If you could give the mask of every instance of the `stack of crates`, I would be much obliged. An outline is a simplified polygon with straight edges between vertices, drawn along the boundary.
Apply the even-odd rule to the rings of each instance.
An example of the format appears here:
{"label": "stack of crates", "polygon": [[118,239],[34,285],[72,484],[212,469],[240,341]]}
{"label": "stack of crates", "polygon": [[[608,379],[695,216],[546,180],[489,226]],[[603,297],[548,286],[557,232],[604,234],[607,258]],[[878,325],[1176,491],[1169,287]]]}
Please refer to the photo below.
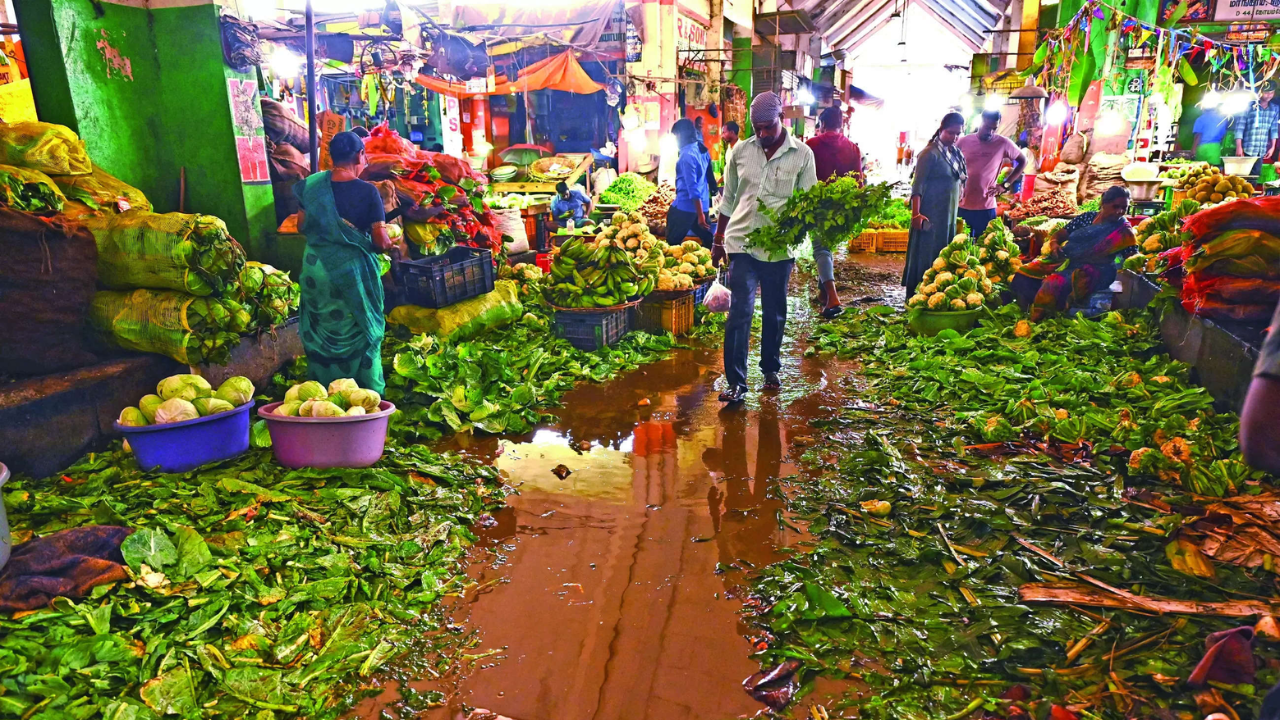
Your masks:
{"label": "stack of crates", "polygon": [[691,292],[674,298],[651,297],[647,298],[635,307],[635,328],[650,333],[659,334],[669,332],[676,336],[687,335],[692,329],[694,322],[695,295]]}

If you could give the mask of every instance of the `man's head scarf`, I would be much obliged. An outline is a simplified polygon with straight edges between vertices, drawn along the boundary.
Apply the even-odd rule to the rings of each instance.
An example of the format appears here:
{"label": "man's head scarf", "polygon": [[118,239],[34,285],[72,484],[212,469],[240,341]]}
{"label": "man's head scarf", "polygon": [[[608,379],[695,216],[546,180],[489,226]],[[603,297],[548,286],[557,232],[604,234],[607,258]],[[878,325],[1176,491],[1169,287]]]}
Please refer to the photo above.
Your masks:
{"label": "man's head scarf", "polygon": [[782,113],[782,100],[777,94],[771,91],[767,91],[755,96],[751,104],[750,117],[752,124],[770,124],[778,120]]}

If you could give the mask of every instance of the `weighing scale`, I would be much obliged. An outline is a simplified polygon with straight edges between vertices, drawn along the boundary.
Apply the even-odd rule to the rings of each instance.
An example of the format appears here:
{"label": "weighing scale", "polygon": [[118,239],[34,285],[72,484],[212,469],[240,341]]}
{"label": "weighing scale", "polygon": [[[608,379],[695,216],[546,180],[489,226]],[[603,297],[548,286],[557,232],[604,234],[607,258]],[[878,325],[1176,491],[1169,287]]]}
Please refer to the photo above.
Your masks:
{"label": "weighing scale", "polygon": [[1158,214],[1167,209],[1165,200],[1155,200],[1131,201],[1130,205],[1129,216],[1135,216],[1150,217]]}

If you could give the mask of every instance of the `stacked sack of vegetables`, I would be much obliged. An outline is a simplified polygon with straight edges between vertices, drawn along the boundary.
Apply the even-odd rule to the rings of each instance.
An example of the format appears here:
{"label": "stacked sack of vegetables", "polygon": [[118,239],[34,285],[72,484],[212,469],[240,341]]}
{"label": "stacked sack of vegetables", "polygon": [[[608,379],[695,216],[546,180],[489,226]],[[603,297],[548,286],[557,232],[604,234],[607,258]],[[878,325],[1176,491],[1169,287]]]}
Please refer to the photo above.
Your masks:
{"label": "stacked sack of vegetables", "polygon": [[636,173],[628,172],[618,176],[599,197],[600,204],[617,205],[623,213],[631,213],[639,210],[644,201],[656,192],[658,188],[652,183]]}
{"label": "stacked sack of vegetables", "polygon": [[249,260],[239,275],[239,283],[227,293],[247,309],[252,309],[257,327],[268,328],[280,324],[297,313],[300,301],[300,288],[290,277],[288,272],[279,270],[270,265]]}
{"label": "stacked sack of vegetables", "polygon": [[1126,259],[1124,267],[1135,272],[1158,273],[1166,269],[1161,259],[1163,254],[1180,247],[1191,237],[1182,230],[1183,220],[1201,210],[1201,203],[1191,198],[1186,198],[1175,203],[1170,209],[1143,220],[1135,228],[1135,234],[1140,252]]}
{"label": "stacked sack of vegetables", "polygon": [[1257,323],[1267,323],[1280,297],[1280,197],[1240,200],[1205,210],[1188,217],[1182,228],[1188,240],[1181,250],[1182,269],[1186,276],[1181,289],[1181,303],[1188,312],[1213,319]]}
{"label": "stacked sack of vegetables", "polygon": [[977,254],[987,278],[993,283],[1008,283],[1012,281],[1012,276],[1021,266],[1022,262],[1019,256],[1020,250],[1011,232],[999,218],[989,223],[987,228],[977,240]]}
{"label": "stacked sack of vegetables", "polygon": [[937,311],[961,311],[975,309],[984,305],[995,290],[993,283],[987,276],[977,248],[971,244],[968,234],[961,234],[954,237],[927,271],[912,297],[907,302],[907,309]]}

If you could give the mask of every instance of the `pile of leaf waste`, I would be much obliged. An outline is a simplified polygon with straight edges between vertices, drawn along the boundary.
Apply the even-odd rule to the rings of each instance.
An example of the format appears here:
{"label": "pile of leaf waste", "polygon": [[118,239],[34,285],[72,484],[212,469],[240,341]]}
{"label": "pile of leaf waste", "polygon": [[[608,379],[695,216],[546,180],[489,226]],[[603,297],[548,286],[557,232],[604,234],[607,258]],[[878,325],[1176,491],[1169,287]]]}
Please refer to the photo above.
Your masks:
{"label": "pile of leaf waste", "polygon": [[288,470],[273,462],[269,451],[253,450],[237,459],[184,474],[142,473],[129,455],[119,451],[88,456],[56,478],[10,481],[4,492],[16,543],[69,527],[116,524],[134,530],[121,547],[129,580],[97,587],[81,600],[56,599],[51,607],[0,618],[0,716],[47,720],[176,716],[187,718],[333,718],[343,713],[372,673],[405,656],[430,664],[429,645],[443,647],[438,598],[462,590],[461,560],[474,539],[469,527],[501,501],[505,492],[493,468],[471,465],[416,447],[391,446],[375,468],[356,470]]}
{"label": "pile of leaf waste", "polygon": [[[1155,324],[1147,310],[1095,320],[1059,319],[1031,326],[1009,308],[993,314],[965,336],[948,330],[931,339],[911,335],[900,312],[882,306],[816,328],[810,354],[861,359],[860,406],[814,424],[823,438],[803,455],[812,479],[786,483],[789,508],[816,537],[806,551],[754,574],[748,612],[764,633],[758,660],[773,673],[776,705],[812,689],[818,676],[842,680],[843,696],[821,708],[825,718],[1155,718],[1196,720],[1219,710],[1246,720],[1257,716],[1262,696],[1280,676],[1280,650],[1270,617],[1280,612],[1273,570],[1280,502],[1268,479],[1239,461],[1236,416],[1215,413],[1208,394],[1188,381],[1188,368],[1160,353]],[[1260,620],[1255,674],[1238,669],[1194,688],[1187,682],[1212,632],[1253,625]]]}

